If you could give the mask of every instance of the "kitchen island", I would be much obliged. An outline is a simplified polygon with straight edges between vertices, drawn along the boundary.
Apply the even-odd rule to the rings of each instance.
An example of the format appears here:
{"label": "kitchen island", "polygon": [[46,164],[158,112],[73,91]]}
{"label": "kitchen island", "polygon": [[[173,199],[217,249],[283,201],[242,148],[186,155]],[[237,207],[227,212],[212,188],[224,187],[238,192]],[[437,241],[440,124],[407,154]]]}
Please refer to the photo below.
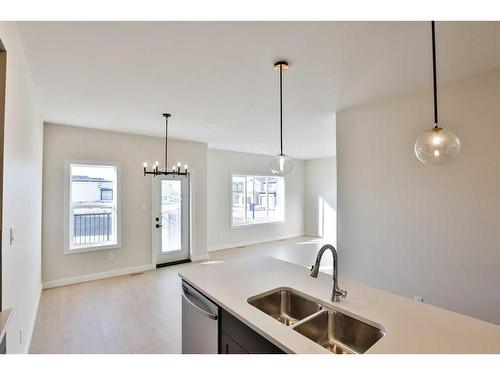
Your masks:
{"label": "kitchen island", "polygon": [[340,274],[340,286],[349,292],[347,297],[339,302],[331,302],[332,280],[331,275],[320,273],[317,279],[310,277],[307,268],[268,257],[258,257],[229,261],[208,261],[195,264],[182,270],[178,276],[220,307],[224,314],[228,313],[254,332],[286,353],[310,354],[331,353],[330,351],[294,330],[292,326],[285,325],[250,304],[248,299],[278,288],[289,288],[320,302],[324,308],[336,310],[382,329],[385,334],[365,352],[368,353],[500,353],[500,326],[387,292],[343,279]]}

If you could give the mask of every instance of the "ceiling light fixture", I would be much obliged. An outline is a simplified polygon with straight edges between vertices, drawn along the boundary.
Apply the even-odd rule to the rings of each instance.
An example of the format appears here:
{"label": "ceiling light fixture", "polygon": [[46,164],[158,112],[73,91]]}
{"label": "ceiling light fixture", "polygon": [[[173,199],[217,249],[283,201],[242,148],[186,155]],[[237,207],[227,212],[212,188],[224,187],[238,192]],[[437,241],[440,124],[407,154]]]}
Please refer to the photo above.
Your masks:
{"label": "ceiling light fixture", "polygon": [[168,161],[167,157],[168,145],[168,119],[172,115],[164,112],[163,117],[165,117],[165,170],[163,171],[159,169],[159,163],[157,160],[153,165],[152,170],[148,170],[148,163],[146,162],[143,163],[143,169],[144,175],[152,174],[155,177],[159,175],[187,176],[189,175],[187,163],[183,167],[180,161],[175,165],[173,165],[171,171],[167,170]]}
{"label": "ceiling light fixture", "polygon": [[283,61],[279,61],[274,64],[274,70],[279,71],[279,102],[280,108],[279,112],[280,124],[280,153],[274,157],[271,163],[271,171],[274,175],[283,176],[288,176],[292,172],[293,168],[293,163],[292,159],[287,156],[283,153],[283,118],[282,114],[283,110],[283,104],[282,97],[283,87],[282,83],[283,79],[283,71],[288,70],[288,66],[287,62]]}
{"label": "ceiling light fixture", "polygon": [[434,165],[443,163],[454,157],[459,153],[461,146],[461,142],[458,136],[446,129],[439,126],[438,121],[437,92],[436,56],[435,37],[435,24],[433,20],[431,23],[432,39],[433,76],[434,113],[434,128],[425,132],[418,137],[415,144],[414,149],[416,156],[422,163],[427,164]]}

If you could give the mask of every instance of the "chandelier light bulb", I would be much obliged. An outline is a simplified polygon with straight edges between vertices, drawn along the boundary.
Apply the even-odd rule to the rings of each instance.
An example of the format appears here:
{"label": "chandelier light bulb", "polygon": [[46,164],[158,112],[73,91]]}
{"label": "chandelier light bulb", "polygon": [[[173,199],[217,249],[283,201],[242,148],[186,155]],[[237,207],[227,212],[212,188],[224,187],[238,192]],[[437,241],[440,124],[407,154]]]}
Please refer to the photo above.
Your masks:
{"label": "chandelier light bulb", "polygon": [[144,168],[147,168],[148,164],[147,162],[144,162],[143,165]]}
{"label": "chandelier light bulb", "polygon": [[186,170],[188,169],[188,165],[186,163],[184,166],[185,171]]}
{"label": "chandelier light bulb", "polygon": [[177,163],[177,167],[181,167],[181,165],[182,165],[180,161],[178,162]]}

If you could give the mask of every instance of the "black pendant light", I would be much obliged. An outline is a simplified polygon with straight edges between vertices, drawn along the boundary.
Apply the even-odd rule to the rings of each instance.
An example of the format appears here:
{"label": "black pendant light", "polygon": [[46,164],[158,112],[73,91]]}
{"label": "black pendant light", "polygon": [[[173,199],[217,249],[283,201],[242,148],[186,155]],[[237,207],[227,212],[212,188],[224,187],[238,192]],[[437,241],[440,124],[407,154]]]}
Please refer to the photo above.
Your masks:
{"label": "black pendant light", "polygon": [[180,161],[175,165],[173,165],[171,171],[167,170],[168,160],[168,153],[167,155],[168,147],[168,120],[172,115],[168,113],[164,113],[162,117],[165,117],[165,170],[163,171],[159,169],[159,163],[157,160],[154,164],[151,170],[148,170],[148,163],[146,162],[143,163],[143,169],[144,175],[152,175],[155,177],[161,175],[188,176],[189,175],[187,163],[183,167]]}
{"label": "black pendant light", "polygon": [[282,101],[283,93],[283,71],[288,70],[288,66],[287,62],[283,61],[279,61],[274,64],[274,70],[279,71],[279,98],[280,108],[279,112],[280,132],[280,153],[274,157],[271,163],[271,171],[274,175],[283,176],[288,176],[292,172],[293,168],[293,163],[292,159],[287,156],[283,153],[283,99]]}
{"label": "black pendant light", "polygon": [[432,44],[433,74],[434,115],[434,127],[420,135],[415,144],[414,149],[416,156],[422,163],[432,165],[441,164],[454,157],[459,153],[461,145],[460,138],[447,129],[443,128],[438,125],[437,85],[436,60],[435,31],[435,23],[431,20]]}

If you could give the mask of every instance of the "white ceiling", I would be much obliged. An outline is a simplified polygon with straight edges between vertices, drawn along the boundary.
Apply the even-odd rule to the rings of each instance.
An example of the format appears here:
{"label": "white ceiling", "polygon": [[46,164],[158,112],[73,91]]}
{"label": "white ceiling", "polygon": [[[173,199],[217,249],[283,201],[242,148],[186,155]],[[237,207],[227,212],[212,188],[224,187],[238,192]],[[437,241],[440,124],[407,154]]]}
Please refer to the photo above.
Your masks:
{"label": "white ceiling", "polygon": [[[378,98],[431,87],[430,23],[426,22],[19,22],[18,26],[41,104],[43,118],[47,122],[161,136],[164,130],[163,111],[172,112],[171,135],[176,138],[207,142],[209,147],[262,154],[275,154],[279,151],[277,112],[277,75],[271,67],[277,59],[288,59],[290,67],[284,78],[284,130],[285,152],[294,158],[307,159],[335,155],[335,112]],[[454,80],[500,66],[500,22],[441,22],[437,24],[438,70],[440,82]],[[429,124],[433,114],[429,108]]]}

